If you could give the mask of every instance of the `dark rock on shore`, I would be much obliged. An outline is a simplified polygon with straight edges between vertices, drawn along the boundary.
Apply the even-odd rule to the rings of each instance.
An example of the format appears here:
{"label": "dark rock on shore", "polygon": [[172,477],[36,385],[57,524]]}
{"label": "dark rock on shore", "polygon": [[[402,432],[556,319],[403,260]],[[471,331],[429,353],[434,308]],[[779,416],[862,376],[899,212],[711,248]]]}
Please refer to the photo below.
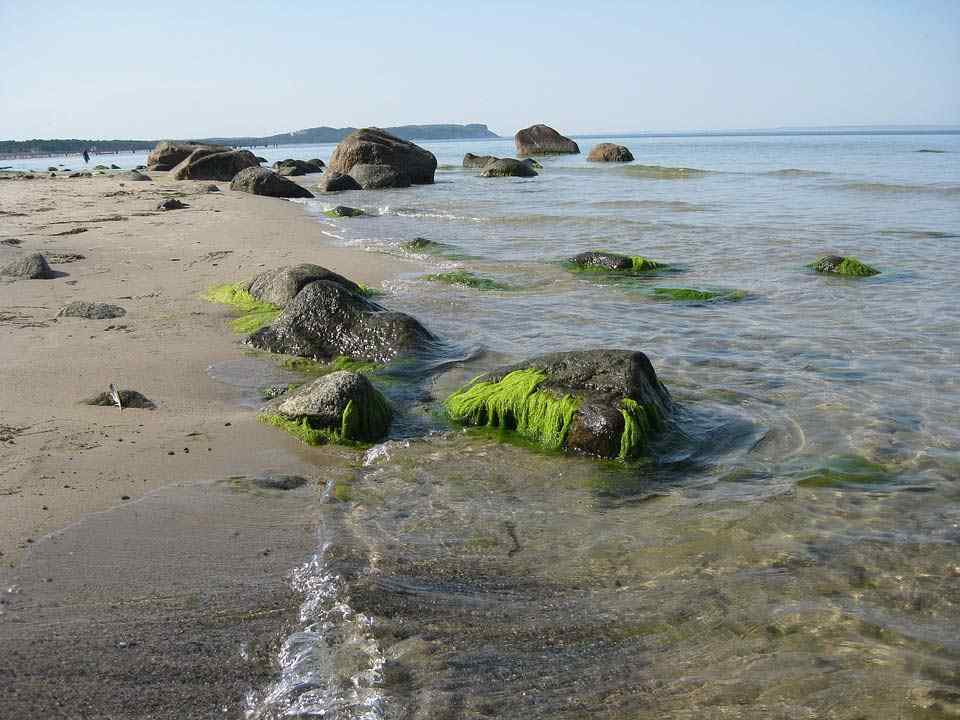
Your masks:
{"label": "dark rock on shore", "polygon": [[866,277],[880,274],[880,271],[870,266],[863,263],[856,258],[851,256],[846,257],[842,256],[830,255],[832,256],[823,256],[809,266],[816,271],[821,273],[836,274],[854,277]]}
{"label": "dark rock on shore", "polygon": [[274,163],[273,167],[278,174],[285,176],[302,176],[304,175],[323,172],[324,168],[324,163],[319,160],[312,160],[306,161],[294,159],[285,159]]}
{"label": "dark rock on shore", "polygon": [[223,152],[206,149],[198,149],[171,170],[173,178],[177,180],[191,179],[198,180],[207,180],[230,181],[243,169],[259,166],[255,156],[247,150],[230,150]]}
{"label": "dark rock on shore", "polygon": [[360,294],[361,290],[357,284],[342,276],[321,266],[313,264],[301,264],[293,266],[284,266],[258,274],[250,283],[247,290],[254,298],[282,308],[286,306],[306,285],[319,280],[334,282],[352,292]]}
{"label": "dark rock on shore", "polygon": [[437,163],[436,158],[432,153],[409,141],[403,140],[378,128],[364,128],[351,133],[336,148],[329,162],[328,171],[334,171],[349,175],[355,165],[384,165],[390,167],[400,176],[405,176],[410,184],[433,184]]}
{"label": "dark rock on shore", "polygon": [[287,306],[273,324],[252,334],[246,341],[254,347],[272,352],[305,357],[320,361],[328,361],[338,356],[380,363],[387,362],[402,353],[425,349],[433,340],[433,336],[414,318],[403,313],[392,312],[335,282],[321,280],[306,285]]}
{"label": "dark rock on shore", "polygon": [[403,188],[410,187],[411,183],[409,177],[390,166],[373,164],[355,164],[350,172],[350,176],[365,190],[391,188]]}
{"label": "dark rock on shore", "polygon": [[112,319],[124,316],[127,312],[124,308],[116,305],[104,303],[96,303],[80,301],[74,301],[65,306],[59,311],[58,316],[65,317],[73,317],[98,320],[105,319]]}
{"label": "dark rock on shore", "polygon": [[167,211],[188,208],[188,205],[174,198],[168,198],[158,203],[157,209],[161,211]]}
{"label": "dark rock on shore", "polygon": [[[138,409],[155,409],[155,404],[138,391],[126,389],[119,391],[119,395],[123,409],[133,408]],[[116,406],[111,393],[107,391],[82,401],[84,404],[98,406]]]}
{"label": "dark rock on shore", "polygon": [[466,153],[462,162],[462,166],[466,168],[482,168],[489,163],[498,160],[499,158],[489,155],[479,156],[472,153]]}
{"label": "dark rock on shore", "polygon": [[313,198],[314,196],[310,191],[294,182],[268,169],[257,166],[250,166],[237,173],[230,185],[231,190],[247,192],[257,195],[282,198]]}
{"label": "dark rock on shore", "polygon": [[579,154],[580,150],[576,142],[562,135],[552,128],[541,123],[518,131],[514,137],[518,156],[535,155],[564,154]]}
{"label": "dark rock on shore", "polygon": [[49,279],[54,277],[53,271],[50,268],[45,257],[39,253],[35,253],[14,261],[0,268],[0,275],[22,279]]}
{"label": "dark rock on shore", "polygon": [[586,160],[596,162],[630,162],[635,159],[629,149],[624,146],[612,143],[601,143],[592,148]]}
{"label": "dark rock on shore", "polygon": [[225,146],[194,143],[181,143],[162,141],[152,150],[147,159],[147,165],[150,170],[161,171],[170,170],[186,159],[195,151],[199,149],[208,150],[212,152],[225,152],[231,149]]}
{"label": "dark rock on shore", "polygon": [[335,192],[349,190],[362,190],[361,185],[352,177],[343,173],[327,169],[317,185],[318,189],[323,192]]}
{"label": "dark rock on shore", "polygon": [[292,475],[267,473],[254,478],[253,482],[256,486],[267,489],[290,490],[303,486],[307,483],[307,479],[301,476]]}
{"label": "dark rock on shore", "polygon": [[538,174],[529,164],[512,158],[504,158],[495,160],[484,166],[480,176],[483,177],[519,177],[523,178],[532,177],[536,177]]}
{"label": "dark rock on shore", "polygon": [[483,425],[512,430],[547,448],[568,450],[606,458],[632,458],[642,453],[651,437],[662,428],[673,407],[670,395],[660,382],[647,356],[640,352],[621,350],[591,350],[548,354],[497,370],[460,389],[445,402],[452,419],[471,425]]}

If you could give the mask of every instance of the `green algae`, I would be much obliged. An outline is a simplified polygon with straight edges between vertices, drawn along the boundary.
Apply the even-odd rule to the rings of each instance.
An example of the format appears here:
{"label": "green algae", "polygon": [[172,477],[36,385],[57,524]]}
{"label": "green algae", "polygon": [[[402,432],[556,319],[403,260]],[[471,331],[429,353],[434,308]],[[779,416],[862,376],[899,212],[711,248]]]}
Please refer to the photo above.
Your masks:
{"label": "green algae", "polygon": [[206,301],[227,305],[238,311],[242,314],[230,323],[232,331],[239,334],[249,334],[269,325],[280,315],[282,309],[277,306],[256,299],[247,291],[245,282],[215,286],[207,290],[202,296]]}
{"label": "green algae", "polygon": [[381,369],[381,365],[371,362],[353,359],[346,356],[338,356],[328,362],[323,362],[296,356],[282,356],[279,361],[280,366],[285,369],[310,375],[320,376],[343,370],[366,374]]}
{"label": "green algae", "polygon": [[648,439],[651,433],[662,428],[663,420],[655,407],[641,405],[629,397],[622,400],[620,409],[625,423],[624,430],[621,436],[619,459],[624,460],[633,459],[641,455],[646,448]]}
{"label": "green algae", "polygon": [[361,209],[344,206],[336,206],[338,207],[323,211],[323,215],[332,218],[355,217],[363,216],[366,213]]}
{"label": "green algae", "polygon": [[489,278],[482,277],[470,272],[461,270],[440,273],[423,276],[423,279],[431,281],[454,285],[462,285],[474,289],[487,291],[492,290],[508,290],[513,289],[508,285],[504,284]]}
{"label": "green algae", "polygon": [[331,443],[353,446],[363,446],[381,439],[387,434],[393,415],[393,410],[386,398],[376,388],[366,402],[360,403],[350,400],[342,412],[339,425],[334,427],[320,425],[312,417],[290,418],[277,412],[267,411],[257,416],[260,422],[280,428],[309,445],[320,445]]}
{"label": "green algae", "polygon": [[739,301],[746,297],[746,292],[740,290],[726,291],[706,291],[687,288],[653,288],[653,296],[660,299],[682,302],[702,302],[723,300],[728,301]]}
{"label": "green algae", "polygon": [[361,283],[356,283],[359,289],[358,294],[364,297],[369,298],[382,296],[386,293],[383,290],[365,285]]}
{"label": "green algae", "polygon": [[847,257],[843,257],[839,263],[835,263],[835,258],[831,256],[824,256],[807,266],[822,273],[836,274],[851,277],[867,277],[880,274],[880,271],[860,261],[856,258],[851,256]]}
{"label": "green algae", "polygon": [[797,486],[809,488],[833,488],[854,485],[871,485],[886,484],[892,482],[896,477],[885,466],[871,462],[857,455],[839,455],[829,458],[822,466],[806,474],[797,481]]}
{"label": "green algae", "polygon": [[558,396],[550,392],[536,389],[546,379],[546,375],[537,369],[525,369],[511,372],[497,382],[478,380],[455,392],[446,400],[445,405],[450,418],[461,423],[513,431],[546,449],[560,449],[563,445],[579,403],[578,399],[569,395]]}

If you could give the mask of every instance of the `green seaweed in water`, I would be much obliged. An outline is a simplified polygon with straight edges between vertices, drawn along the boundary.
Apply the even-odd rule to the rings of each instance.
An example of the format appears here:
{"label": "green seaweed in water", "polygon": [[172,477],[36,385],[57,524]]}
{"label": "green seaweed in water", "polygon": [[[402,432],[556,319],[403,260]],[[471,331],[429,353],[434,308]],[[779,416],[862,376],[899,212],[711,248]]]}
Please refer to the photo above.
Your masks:
{"label": "green seaweed in water", "polygon": [[619,457],[622,461],[639,457],[646,448],[648,439],[651,433],[662,428],[662,419],[656,408],[642,405],[630,398],[625,398],[621,403],[621,412],[625,424],[621,439]]}
{"label": "green seaweed in water", "polygon": [[336,371],[345,370],[360,373],[369,373],[381,369],[381,365],[367,361],[357,360],[344,356],[338,356],[327,362],[321,362],[307,358],[292,356],[282,356],[279,362],[284,369],[311,375],[320,376],[329,374]]}
{"label": "green seaweed in water", "polygon": [[[566,262],[567,268],[574,272],[595,272],[621,274],[642,273],[668,269],[668,264],[652,260],[643,256],[618,256],[630,261],[630,267],[614,268],[595,263],[588,263]],[[613,255],[617,254],[604,251],[595,251],[593,252]]]}
{"label": "green seaweed in water", "polygon": [[880,271],[860,261],[856,258],[852,256],[848,257],[824,256],[807,266],[812,268],[818,272],[836,274],[852,277],[867,277],[880,274]]}
{"label": "green seaweed in water", "polygon": [[280,428],[310,445],[319,445],[330,443],[357,446],[361,446],[379,440],[387,434],[393,414],[390,404],[379,391],[375,390],[365,403],[349,401],[341,415],[339,427],[329,427],[318,425],[316,421],[310,417],[290,418],[275,412],[263,412],[258,417],[260,422]]}
{"label": "green seaweed in water", "polygon": [[423,276],[426,280],[448,284],[461,285],[475,289],[482,290],[511,290],[510,286],[503,284],[492,279],[479,276],[467,271],[458,270],[453,271]]}
{"label": "green seaweed in water", "polygon": [[831,457],[825,462],[823,467],[818,468],[806,474],[798,480],[797,485],[801,487],[812,488],[829,488],[853,485],[873,485],[889,483],[894,480],[894,475],[882,465],[871,462],[857,455],[841,455]]}
{"label": "green seaweed in water", "polygon": [[738,301],[746,298],[746,293],[740,290],[726,291],[705,291],[687,288],[654,288],[653,295],[658,298],[663,299],[684,302],[700,302],[721,300],[732,301]]}
{"label": "green seaweed in water", "polygon": [[230,323],[232,330],[239,334],[249,334],[272,323],[281,313],[282,309],[272,304],[257,300],[247,291],[245,282],[211,287],[201,297],[211,302],[228,305],[238,310],[242,314]]}
{"label": "green seaweed in water", "polygon": [[545,374],[535,368],[512,371],[497,382],[479,380],[452,394],[446,401],[445,405],[451,418],[460,423],[511,430],[547,449],[558,449],[562,447],[580,400],[570,395],[559,397],[552,393],[536,389],[546,378]]}

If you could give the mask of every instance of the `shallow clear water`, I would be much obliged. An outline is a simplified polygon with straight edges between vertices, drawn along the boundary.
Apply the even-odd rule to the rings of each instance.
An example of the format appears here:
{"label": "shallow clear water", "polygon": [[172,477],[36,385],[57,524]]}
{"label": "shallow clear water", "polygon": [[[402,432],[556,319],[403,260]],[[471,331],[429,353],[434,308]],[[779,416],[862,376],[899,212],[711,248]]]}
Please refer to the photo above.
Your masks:
{"label": "shallow clear water", "polygon": [[[411,378],[385,376],[384,389],[404,411],[391,443],[374,450],[328,507],[322,556],[301,572],[324,580],[325,600],[305,613],[306,641],[328,647],[326,705],[346,717],[951,717],[960,710],[960,312],[960,135],[723,138],[621,138],[638,160],[627,166],[589,165],[583,156],[547,158],[538,178],[485,179],[459,166],[464,153],[510,155],[511,141],[428,143],[440,162],[436,185],[402,190],[344,193],[303,202],[333,244],[404,256],[401,244],[419,235],[445,244],[440,253],[419,256],[435,268],[465,268],[515,287],[491,292],[432,283],[411,272],[390,283],[382,304],[414,314],[451,345],[450,357],[474,358]],[[538,452],[444,425],[437,403],[461,382],[488,368],[547,351],[598,347],[646,351],[680,408],[646,461],[628,466]],[[676,272],[618,281],[566,272],[562,259],[589,249],[606,249],[671,263]],[[856,256],[883,271],[872,279],[817,276],[804,266],[826,252]],[[739,302],[669,303],[651,296],[655,287],[744,290]],[[257,712],[319,713],[296,701],[303,690],[282,678]],[[363,207],[369,217],[331,220],[320,212],[338,203]],[[327,160],[332,146],[297,150]]]}

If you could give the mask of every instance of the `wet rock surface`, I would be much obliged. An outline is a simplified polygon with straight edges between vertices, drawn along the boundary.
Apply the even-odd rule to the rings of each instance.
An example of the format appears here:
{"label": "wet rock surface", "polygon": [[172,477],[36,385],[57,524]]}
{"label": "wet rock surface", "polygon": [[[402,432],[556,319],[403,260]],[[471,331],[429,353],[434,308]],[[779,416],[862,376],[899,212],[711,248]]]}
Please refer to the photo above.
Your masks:
{"label": "wet rock surface", "polygon": [[630,162],[635,159],[629,149],[622,145],[611,143],[600,143],[590,150],[587,161],[600,162]]}
{"label": "wet rock surface", "polygon": [[250,283],[247,291],[257,299],[284,308],[306,285],[319,280],[334,282],[355,293],[360,293],[360,288],[357,284],[342,276],[321,266],[313,264],[301,264],[293,266],[284,266],[258,274]]}
{"label": "wet rock surface", "polygon": [[322,192],[336,192],[348,190],[362,190],[361,185],[353,178],[349,175],[328,168],[316,186]]}
{"label": "wet rock surface", "polygon": [[592,267],[610,270],[627,270],[633,267],[632,259],[629,256],[601,251],[588,251],[576,255],[570,258],[569,262],[580,267],[588,268]]}
{"label": "wet rock surface", "polygon": [[529,164],[512,158],[505,158],[495,160],[485,165],[481,173],[481,177],[519,177],[523,178],[536,177],[538,174]]}
{"label": "wet rock surface", "polygon": [[356,164],[350,171],[350,176],[365,190],[391,188],[403,188],[410,187],[411,183],[409,176],[390,166],[373,164]]}
{"label": "wet rock surface", "polygon": [[267,489],[273,489],[286,491],[301,487],[307,483],[307,479],[301,476],[284,474],[266,473],[253,478],[253,482],[256,486]]}

